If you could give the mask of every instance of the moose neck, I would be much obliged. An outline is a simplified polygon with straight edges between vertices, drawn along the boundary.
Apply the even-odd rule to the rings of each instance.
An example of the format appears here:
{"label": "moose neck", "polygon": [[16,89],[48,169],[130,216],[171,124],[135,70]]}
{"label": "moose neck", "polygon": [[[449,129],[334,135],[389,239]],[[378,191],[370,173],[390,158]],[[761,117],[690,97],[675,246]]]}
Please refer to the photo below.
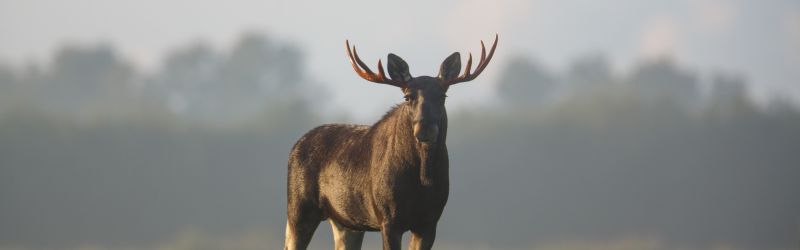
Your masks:
{"label": "moose neck", "polygon": [[395,107],[372,127],[377,133],[374,141],[385,145],[386,152],[388,159],[398,160],[402,162],[411,163],[410,165],[419,168],[420,176],[420,183],[424,186],[430,186],[444,178],[448,178],[447,174],[448,170],[446,164],[441,164],[441,160],[446,152],[447,118],[446,110],[442,115],[442,117],[438,124],[439,130],[435,143],[427,144],[419,143],[414,136],[412,119],[407,115],[409,106],[401,104]]}

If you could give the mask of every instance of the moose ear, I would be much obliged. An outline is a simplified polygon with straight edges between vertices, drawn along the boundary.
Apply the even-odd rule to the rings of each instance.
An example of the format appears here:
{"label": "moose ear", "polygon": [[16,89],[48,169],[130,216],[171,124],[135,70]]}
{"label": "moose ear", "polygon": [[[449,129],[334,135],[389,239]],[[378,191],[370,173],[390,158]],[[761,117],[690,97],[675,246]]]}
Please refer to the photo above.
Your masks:
{"label": "moose ear", "polygon": [[438,77],[445,81],[451,81],[457,77],[461,69],[460,55],[458,52],[454,52],[454,53],[447,57],[441,65]]}
{"label": "moose ear", "polygon": [[390,53],[388,56],[388,64],[387,66],[390,77],[394,80],[399,80],[404,82],[408,82],[412,78],[409,72],[409,68],[407,63],[403,59],[398,56],[394,54]]}

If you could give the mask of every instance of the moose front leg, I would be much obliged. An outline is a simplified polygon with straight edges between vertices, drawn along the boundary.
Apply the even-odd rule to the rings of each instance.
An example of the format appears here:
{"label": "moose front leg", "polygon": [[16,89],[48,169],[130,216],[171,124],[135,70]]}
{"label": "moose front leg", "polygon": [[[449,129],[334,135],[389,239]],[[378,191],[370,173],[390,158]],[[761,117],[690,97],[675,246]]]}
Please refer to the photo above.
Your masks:
{"label": "moose front leg", "polygon": [[383,243],[383,250],[398,250],[401,248],[402,234],[404,232],[387,223],[384,223],[381,228],[382,239]]}
{"label": "moose front leg", "polygon": [[409,245],[409,250],[428,250],[432,248],[435,238],[436,234],[436,230],[435,226],[431,226],[420,230],[411,230],[411,234],[412,233]]}

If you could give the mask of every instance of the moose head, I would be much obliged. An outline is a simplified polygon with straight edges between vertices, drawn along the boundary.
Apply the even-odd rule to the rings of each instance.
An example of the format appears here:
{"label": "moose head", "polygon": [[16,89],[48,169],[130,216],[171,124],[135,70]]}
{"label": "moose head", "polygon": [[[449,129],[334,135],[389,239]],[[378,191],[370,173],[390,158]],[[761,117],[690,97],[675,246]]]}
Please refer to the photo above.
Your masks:
{"label": "moose head", "polygon": [[445,112],[445,105],[446,93],[450,86],[459,83],[473,80],[479,76],[493,57],[497,44],[498,36],[496,35],[492,46],[487,56],[483,41],[481,41],[481,55],[480,60],[473,73],[472,68],[472,56],[470,52],[464,73],[460,75],[461,67],[460,53],[454,52],[444,60],[440,67],[438,76],[434,77],[426,76],[413,77],[410,73],[408,64],[400,57],[392,53],[388,54],[388,68],[389,78],[385,75],[381,60],[378,61],[378,74],[374,73],[358,56],[355,46],[350,46],[349,41],[346,41],[347,52],[352,66],[358,75],[364,79],[372,82],[386,84],[398,87],[402,90],[405,98],[403,105],[408,105],[408,115],[413,123],[413,133],[419,143],[427,144],[436,142],[441,128],[442,119]]}

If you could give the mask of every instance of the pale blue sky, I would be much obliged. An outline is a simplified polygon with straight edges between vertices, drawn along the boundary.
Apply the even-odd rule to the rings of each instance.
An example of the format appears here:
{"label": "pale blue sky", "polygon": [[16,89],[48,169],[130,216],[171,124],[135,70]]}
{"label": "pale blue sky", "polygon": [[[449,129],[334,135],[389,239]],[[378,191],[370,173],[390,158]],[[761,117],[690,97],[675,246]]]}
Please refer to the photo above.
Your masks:
{"label": "pale blue sky", "polygon": [[448,106],[453,109],[491,102],[494,81],[505,60],[518,53],[533,57],[555,70],[562,70],[570,60],[587,53],[605,52],[618,70],[627,71],[630,65],[647,58],[671,54],[677,62],[704,74],[716,71],[745,73],[753,86],[754,96],[761,99],[775,95],[787,95],[800,102],[800,17],[800,1],[683,0],[671,1],[616,0],[612,1],[505,0],[493,1],[466,0],[430,1],[417,0],[399,1],[349,0],[335,1],[317,1],[299,0],[273,1],[233,0],[228,1],[98,0],[32,0],[18,1],[0,0],[0,61],[19,66],[28,62],[46,62],[58,46],[64,43],[86,43],[109,42],[144,70],[156,69],[162,56],[173,49],[201,40],[225,50],[245,31],[263,31],[280,39],[296,43],[304,49],[311,72],[331,88],[334,102],[355,114],[358,120],[373,121],[392,104],[402,100],[402,95],[390,86],[369,84],[355,76],[345,56],[343,41],[348,39],[357,46],[363,59],[372,65],[389,52],[397,53],[409,63],[413,75],[434,75],[444,57],[455,51],[479,53],[479,40],[490,40],[496,32],[501,35],[495,62],[479,80],[451,89]]}

